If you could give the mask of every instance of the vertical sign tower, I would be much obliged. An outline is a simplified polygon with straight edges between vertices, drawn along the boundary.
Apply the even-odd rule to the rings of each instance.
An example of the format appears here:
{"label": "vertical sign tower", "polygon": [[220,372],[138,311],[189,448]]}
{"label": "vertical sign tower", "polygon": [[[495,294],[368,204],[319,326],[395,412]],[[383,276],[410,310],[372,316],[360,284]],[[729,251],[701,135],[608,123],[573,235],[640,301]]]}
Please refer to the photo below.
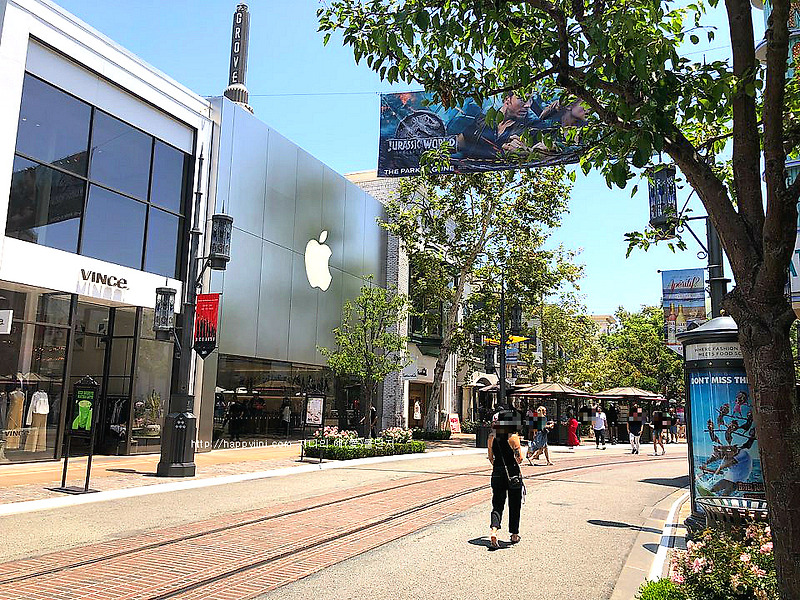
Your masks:
{"label": "vertical sign tower", "polygon": [[231,52],[230,68],[228,86],[224,92],[224,96],[242,106],[252,113],[252,109],[248,104],[248,98],[249,94],[246,85],[246,78],[249,38],[250,17],[247,4],[241,2],[237,7],[233,18]]}

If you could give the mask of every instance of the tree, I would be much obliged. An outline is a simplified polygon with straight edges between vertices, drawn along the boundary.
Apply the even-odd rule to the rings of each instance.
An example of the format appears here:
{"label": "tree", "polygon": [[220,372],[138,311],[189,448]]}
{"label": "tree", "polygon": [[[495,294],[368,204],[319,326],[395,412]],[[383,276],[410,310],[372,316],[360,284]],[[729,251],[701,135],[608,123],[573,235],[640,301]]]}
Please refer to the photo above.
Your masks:
{"label": "tree", "polygon": [[[733,61],[694,62],[679,53],[684,42],[698,43],[701,32],[713,40],[716,31],[706,26],[706,4],[701,0],[684,7],[656,0],[597,1],[579,0],[370,0],[337,0],[319,12],[320,28],[327,36],[338,30],[356,55],[388,81],[416,82],[432,92],[450,107],[469,97],[479,99],[506,89],[525,94],[537,86],[562,89],[565,102],[577,98],[590,109],[594,124],[580,130],[587,148],[580,161],[584,170],[599,169],[610,183],[624,188],[636,169],[647,166],[654,152],[663,152],[675,162],[699,196],[720,236],[737,284],[724,300],[725,309],[735,319],[750,385],[773,534],[777,572],[785,598],[800,598],[800,415],[789,336],[794,315],[783,291],[794,246],[800,179],[786,180],[786,155],[797,156],[800,137],[800,86],[796,77],[787,85],[790,0],[774,0],[767,29],[765,67],[756,60],[750,0],[708,0],[708,7],[725,6]],[[718,161],[716,155],[730,151],[731,161]],[[764,156],[764,185],[761,176],[761,152]]]}
{"label": "tree", "polygon": [[328,365],[337,376],[349,375],[360,380],[364,399],[365,437],[369,437],[371,429],[369,421],[372,404],[379,384],[391,373],[398,371],[408,364],[407,353],[407,338],[397,333],[395,325],[407,316],[408,300],[405,295],[368,283],[361,288],[360,294],[354,301],[347,301],[343,304],[341,325],[333,330],[337,349],[318,348],[328,360]]}
{"label": "tree", "polygon": [[441,383],[448,358],[463,342],[464,336],[459,334],[459,318],[468,285],[473,284],[481,268],[494,264],[494,270],[483,273],[496,273],[498,265],[506,262],[510,251],[523,245],[528,255],[538,249],[546,238],[543,228],[557,226],[567,206],[570,186],[565,180],[563,167],[525,172],[501,172],[466,175],[440,175],[442,161],[447,157],[445,148],[440,152],[423,156],[420,176],[400,181],[396,195],[386,205],[387,219],[382,225],[400,240],[414,271],[413,293],[431,302],[443,304],[441,345],[434,372],[432,393],[426,416],[426,429],[434,429],[441,397]]}

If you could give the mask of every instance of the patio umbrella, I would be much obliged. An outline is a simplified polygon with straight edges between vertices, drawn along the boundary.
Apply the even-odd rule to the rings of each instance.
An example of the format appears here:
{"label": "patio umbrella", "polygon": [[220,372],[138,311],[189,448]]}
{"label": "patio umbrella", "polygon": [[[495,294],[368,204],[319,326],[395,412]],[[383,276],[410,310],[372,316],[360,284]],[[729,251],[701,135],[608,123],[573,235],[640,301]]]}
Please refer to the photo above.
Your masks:
{"label": "patio umbrella", "polygon": [[596,396],[615,397],[627,399],[633,399],[635,398],[647,400],[656,400],[664,398],[659,394],[631,386],[625,387],[617,387],[594,394]]}

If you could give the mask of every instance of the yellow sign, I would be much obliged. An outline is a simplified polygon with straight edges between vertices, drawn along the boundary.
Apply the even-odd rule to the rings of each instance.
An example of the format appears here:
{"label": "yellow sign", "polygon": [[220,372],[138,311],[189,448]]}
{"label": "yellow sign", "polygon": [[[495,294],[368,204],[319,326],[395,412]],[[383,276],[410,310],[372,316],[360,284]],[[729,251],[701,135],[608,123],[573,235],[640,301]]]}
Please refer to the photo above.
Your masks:
{"label": "yellow sign", "polygon": [[[529,340],[530,338],[520,336],[516,336],[512,335],[507,339],[506,344],[513,344]],[[485,342],[491,345],[500,345],[500,341],[490,338],[485,338]]]}

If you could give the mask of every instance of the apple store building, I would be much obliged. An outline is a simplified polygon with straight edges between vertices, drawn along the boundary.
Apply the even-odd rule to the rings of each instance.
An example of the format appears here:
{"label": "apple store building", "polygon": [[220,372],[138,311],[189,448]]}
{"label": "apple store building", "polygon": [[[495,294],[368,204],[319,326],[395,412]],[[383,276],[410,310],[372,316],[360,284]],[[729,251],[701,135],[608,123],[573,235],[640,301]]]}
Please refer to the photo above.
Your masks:
{"label": "apple store building", "polygon": [[384,209],[377,200],[267,126],[243,107],[224,97],[211,99],[215,123],[210,189],[217,210],[230,214],[234,220],[230,262],[225,272],[212,272],[208,290],[221,294],[218,348],[203,361],[199,426],[200,449],[301,435],[304,394],[325,394],[324,424],[355,428],[361,416],[358,384],[332,375],[319,348],[334,346],[332,330],[340,325],[343,302],[356,297],[371,275],[373,284],[386,285],[386,233],[376,224]]}

